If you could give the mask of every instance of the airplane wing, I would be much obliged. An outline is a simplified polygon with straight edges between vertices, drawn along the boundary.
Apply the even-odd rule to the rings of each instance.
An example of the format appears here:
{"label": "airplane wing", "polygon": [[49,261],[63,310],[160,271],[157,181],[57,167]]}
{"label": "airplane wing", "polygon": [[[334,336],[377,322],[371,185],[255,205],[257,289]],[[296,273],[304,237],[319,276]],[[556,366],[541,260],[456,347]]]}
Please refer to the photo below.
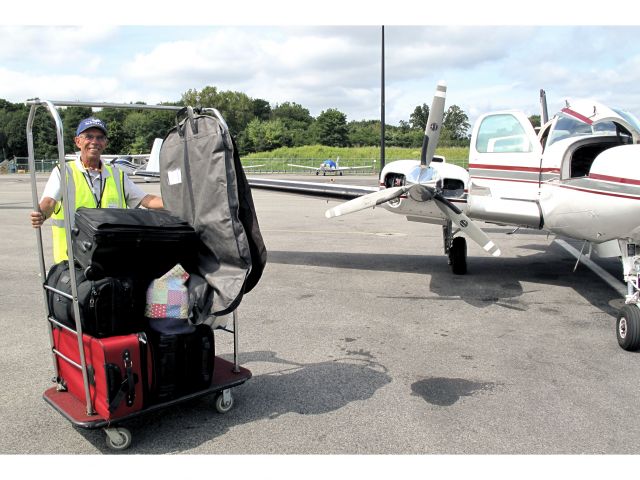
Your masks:
{"label": "airplane wing", "polygon": [[308,166],[293,164],[286,164],[289,166],[300,168],[313,170],[316,171],[320,170],[320,168]]}
{"label": "airplane wing", "polygon": [[116,166],[123,171],[128,175],[130,175],[142,168],[142,166],[134,163],[126,158],[122,157],[117,157],[119,158],[110,159],[105,162]]}
{"label": "airplane wing", "polygon": [[158,171],[149,171],[145,169],[139,169],[130,174],[131,175],[138,177],[159,178],[160,176],[160,172]]}
{"label": "airplane wing", "polygon": [[269,179],[251,177],[246,178],[251,188],[262,189],[286,193],[290,193],[341,200],[350,200],[379,191],[379,187],[373,187],[346,185],[331,183],[323,183]]}
{"label": "airplane wing", "polygon": [[373,167],[371,166],[356,166],[352,167],[337,167],[337,170],[341,171],[350,170],[369,169]]}

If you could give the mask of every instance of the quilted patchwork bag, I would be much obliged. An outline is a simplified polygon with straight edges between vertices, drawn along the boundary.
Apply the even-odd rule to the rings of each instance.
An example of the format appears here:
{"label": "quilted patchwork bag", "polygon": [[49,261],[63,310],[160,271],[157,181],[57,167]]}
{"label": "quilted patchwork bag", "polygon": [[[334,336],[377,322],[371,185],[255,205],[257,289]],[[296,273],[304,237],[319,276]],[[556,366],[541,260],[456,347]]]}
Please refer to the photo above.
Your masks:
{"label": "quilted patchwork bag", "polygon": [[166,318],[187,320],[189,313],[189,301],[188,290],[185,283],[189,277],[189,275],[180,264],[176,264],[172,269],[159,278],[153,280],[147,290],[145,316],[151,319],[164,319]]}

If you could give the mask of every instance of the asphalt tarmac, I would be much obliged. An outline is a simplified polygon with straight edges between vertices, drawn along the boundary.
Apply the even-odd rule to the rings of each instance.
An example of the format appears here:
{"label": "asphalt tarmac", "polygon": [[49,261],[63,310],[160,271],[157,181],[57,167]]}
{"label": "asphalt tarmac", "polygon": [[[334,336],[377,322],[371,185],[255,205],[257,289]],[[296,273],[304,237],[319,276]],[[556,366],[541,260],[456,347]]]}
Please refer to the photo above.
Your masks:
{"label": "asphalt tarmac", "polygon": [[[582,265],[573,273],[575,259],[542,232],[483,225],[502,251],[501,258],[490,257],[469,241],[468,275],[454,277],[446,263],[440,226],[414,223],[378,208],[327,221],[323,211],[337,202],[256,190],[252,191],[260,225],[268,251],[268,263],[259,285],[243,299],[239,309],[240,362],[254,377],[232,390],[236,405],[225,415],[215,412],[212,396],[185,402],[168,409],[136,417],[126,425],[133,432],[133,445],[124,454],[637,454],[640,450],[639,354],[622,351],[615,338],[615,314],[622,301],[619,294]],[[0,175],[0,325],[0,372],[4,388],[0,389],[0,454],[109,454],[103,431],[78,429],[41,399],[53,375],[35,233],[28,220],[32,205],[29,175]],[[219,356],[232,360],[232,335],[216,330],[216,349]],[[375,177],[304,177],[308,180],[376,185]],[[50,229],[45,227],[43,234],[46,264],[51,265]],[[159,193],[158,183],[140,183],[149,193]],[[47,176],[38,176],[39,193]]]}

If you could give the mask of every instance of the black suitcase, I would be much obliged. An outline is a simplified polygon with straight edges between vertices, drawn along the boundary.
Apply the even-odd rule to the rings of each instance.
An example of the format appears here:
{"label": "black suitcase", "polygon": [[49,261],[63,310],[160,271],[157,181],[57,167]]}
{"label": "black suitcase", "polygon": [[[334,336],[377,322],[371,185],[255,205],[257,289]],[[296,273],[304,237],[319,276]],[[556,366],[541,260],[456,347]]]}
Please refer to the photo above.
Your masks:
{"label": "black suitcase", "polygon": [[143,285],[161,276],[179,263],[188,271],[193,271],[196,267],[197,250],[199,242],[196,232],[188,223],[164,210],[130,209],[111,209],[79,208],[75,214],[75,225],[72,231],[73,254],[76,260],[85,270],[86,279],[97,279],[109,276],[132,276]]}
{"label": "black suitcase", "polygon": [[204,324],[194,325],[194,331],[190,333],[173,334],[161,333],[149,328],[145,329],[153,363],[151,387],[149,395],[151,403],[162,403],[192,393],[204,390],[210,387],[212,382],[215,351],[213,331],[210,326]]}
{"label": "black suitcase", "polygon": [[[98,338],[135,333],[142,330],[144,323],[139,306],[140,300],[135,298],[133,282],[130,278],[120,278],[108,277],[94,281],[86,279],[82,269],[77,266],[75,270],[81,325],[84,333]],[[47,289],[49,313],[60,323],[74,330],[76,327],[72,301],[59,293]],[[44,283],[64,293],[71,294],[71,274],[67,260],[52,266]]]}

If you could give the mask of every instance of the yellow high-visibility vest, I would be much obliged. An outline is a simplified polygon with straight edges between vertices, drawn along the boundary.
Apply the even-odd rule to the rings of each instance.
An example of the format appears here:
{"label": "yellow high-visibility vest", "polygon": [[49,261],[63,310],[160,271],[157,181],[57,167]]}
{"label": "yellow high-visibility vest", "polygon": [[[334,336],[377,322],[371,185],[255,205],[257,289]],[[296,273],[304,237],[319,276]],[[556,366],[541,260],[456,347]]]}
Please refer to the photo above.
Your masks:
{"label": "yellow high-visibility vest", "polygon": [[94,195],[83,172],[79,168],[75,161],[66,163],[67,177],[67,184],[70,197],[57,202],[51,217],[53,242],[53,255],[55,264],[68,259],[65,227],[64,210],[62,206],[62,201],[69,201],[69,205],[73,206],[72,213],[81,207],[96,208],[127,208],[124,191],[124,172],[104,164],[102,174],[106,176],[99,204]]}

